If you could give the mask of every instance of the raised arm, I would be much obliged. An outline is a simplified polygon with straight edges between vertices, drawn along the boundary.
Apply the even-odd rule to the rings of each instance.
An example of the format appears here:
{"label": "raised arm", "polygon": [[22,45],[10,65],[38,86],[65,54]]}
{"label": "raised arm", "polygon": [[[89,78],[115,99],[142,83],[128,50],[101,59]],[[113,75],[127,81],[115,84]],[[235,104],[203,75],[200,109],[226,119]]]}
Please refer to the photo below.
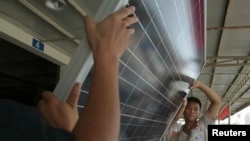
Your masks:
{"label": "raised arm", "polygon": [[126,48],[130,45],[131,41],[130,37],[134,32],[134,28],[127,28],[138,21],[137,17],[127,17],[134,12],[135,8],[136,7],[130,6],[119,11],[109,16],[100,23],[96,23],[88,16],[84,17],[84,19],[87,37],[88,42],[92,48],[94,60],[94,70],[92,82],[90,90],[90,94],[87,102],[84,109],[80,114],[79,119],[73,132],[76,136],[77,141],[117,141],[119,137],[120,119],[120,109],[118,81],[119,60]]}
{"label": "raised arm", "polygon": [[198,88],[206,95],[210,102],[211,102],[209,107],[207,111],[208,111],[210,117],[214,120],[217,118],[219,110],[221,105],[220,105],[221,103],[221,99],[215,91],[203,83],[197,80],[196,80],[191,88],[191,89],[196,88]]}

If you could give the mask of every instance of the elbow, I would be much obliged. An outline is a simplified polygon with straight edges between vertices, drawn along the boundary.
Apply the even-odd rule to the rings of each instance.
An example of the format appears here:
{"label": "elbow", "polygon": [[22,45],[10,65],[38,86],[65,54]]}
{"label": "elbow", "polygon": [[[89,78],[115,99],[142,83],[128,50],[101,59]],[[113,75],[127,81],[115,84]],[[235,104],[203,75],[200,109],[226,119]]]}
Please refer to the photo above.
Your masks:
{"label": "elbow", "polygon": [[220,104],[221,104],[221,100],[222,101],[220,97],[218,97],[217,103]]}
{"label": "elbow", "polygon": [[213,101],[213,104],[216,105],[220,106],[221,104],[221,98],[219,96],[217,99]]}

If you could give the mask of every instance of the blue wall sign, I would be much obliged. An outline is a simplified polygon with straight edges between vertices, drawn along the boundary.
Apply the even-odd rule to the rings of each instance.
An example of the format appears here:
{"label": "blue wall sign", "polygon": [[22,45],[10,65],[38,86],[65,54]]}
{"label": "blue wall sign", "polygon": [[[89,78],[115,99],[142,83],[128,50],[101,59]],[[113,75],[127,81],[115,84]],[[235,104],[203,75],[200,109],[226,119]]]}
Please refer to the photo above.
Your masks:
{"label": "blue wall sign", "polygon": [[43,43],[40,41],[34,38],[33,38],[32,42],[32,46],[36,48],[41,51],[44,51],[44,43]]}

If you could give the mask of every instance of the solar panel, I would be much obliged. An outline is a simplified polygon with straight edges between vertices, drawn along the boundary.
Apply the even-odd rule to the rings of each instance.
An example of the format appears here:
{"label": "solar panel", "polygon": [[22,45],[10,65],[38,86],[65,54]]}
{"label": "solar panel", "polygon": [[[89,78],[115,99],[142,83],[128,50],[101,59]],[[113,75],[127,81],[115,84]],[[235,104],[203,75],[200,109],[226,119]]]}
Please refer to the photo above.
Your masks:
{"label": "solar panel", "polygon": [[[158,141],[162,139],[165,131],[179,107],[183,99],[189,92],[188,86],[199,76],[205,62],[205,8],[206,0],[128,0],[129,5],[137,6],[135,14],[139,17],[139,22],[132,26],[137,30],[132,38],[133,40],[132,44],[125,52],[121,58],[119,72],[119,83],[121,110],[120,141]],[[84,82],[79,103],[79,112],[83,108],[88,97],[89,85],[91,83],[92,71],[90,68]]]}

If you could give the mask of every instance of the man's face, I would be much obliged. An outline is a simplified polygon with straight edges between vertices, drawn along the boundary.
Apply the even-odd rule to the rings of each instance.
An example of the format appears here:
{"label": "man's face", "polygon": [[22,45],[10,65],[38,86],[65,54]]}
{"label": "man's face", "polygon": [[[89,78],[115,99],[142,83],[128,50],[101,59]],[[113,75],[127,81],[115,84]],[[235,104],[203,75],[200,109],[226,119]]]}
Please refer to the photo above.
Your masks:
{"label": "man's face", "polygon": [[188,102],[183,114],[184,114],[184,117],[186,121],[196,121],[198,118],[200,112],[200,108],[198,103],[194,102]]}

